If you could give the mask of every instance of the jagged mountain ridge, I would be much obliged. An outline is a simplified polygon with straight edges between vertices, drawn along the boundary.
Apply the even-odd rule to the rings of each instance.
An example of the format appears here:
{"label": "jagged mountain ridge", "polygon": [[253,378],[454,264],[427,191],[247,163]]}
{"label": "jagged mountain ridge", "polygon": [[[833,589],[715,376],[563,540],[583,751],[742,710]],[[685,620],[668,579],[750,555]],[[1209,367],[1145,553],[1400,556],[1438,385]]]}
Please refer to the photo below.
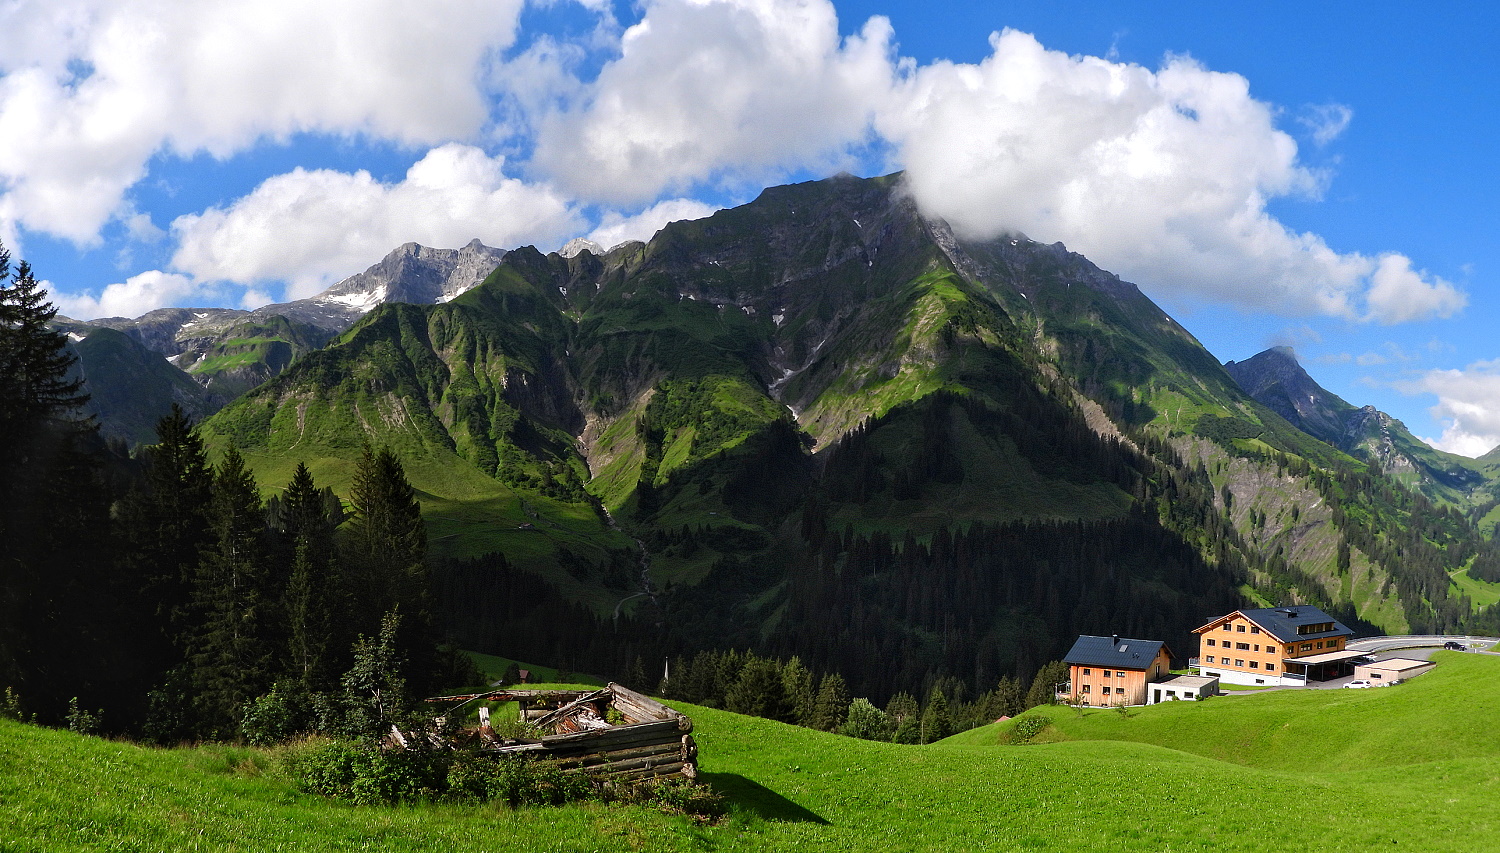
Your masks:
{"label": "jagged mountain ridge", "polygon": [[[1462,535],[1463,519],[1437,515],[1245,394],[1211,354],[1136,288],[1061,247],[1015,238],[966,242],[918,212],[894,177],[864,180],[847,177],[767,190],[752,204],[666,227],[650,241],[567,257],[513,249],[482,285],[440,306],[383,305],[327,347],[228,407],[205,426],[213,442],[234,441],[261,468],[281,470],[303,458],[337,486],[364,440],[397,447],[424,493],[436,547],[453,556],[503,552],[513,569],[542,576],[559,595],[609,613],[658,618],[682,641],[776,645],[830,665],[873,632],[904,648],[901,660],[956,661],[968,652],[1017,671],[1057,653],[1054,632],[1119,630],[1137,636],[1174,636],[1248,586],[1273,601],[1315,600],[1395,630],[1459,618],[1440,562],[1461,552],[1404,543],[1412,569],[1395,559],[1392,540],[1415,528],[1440,545]],[[1064,525],[1027,549],[1074,543],[1080,556],[1041,567],[1003,564],[1028,552],[995,550],[993,536],[1025,538],[1032,525]],[[922,553],[973,572],[923,588]],[[468,594],[455,607],[472,610],[463,628],[484,643],[486,611]],[[617,526],[645,545],[647,588]],[[1030,589],[972,589],[1005,582],[1013,571]],[[940,613],[965,613],[965,627],[943,626]]]}
{"label": "jagged mountain ridge", "polygon": [[[167,385],[180,386],[154,364],[139,370],[160,380],[132,387],[129,376],[109,371],[87,371],[91,394],[112,400],[130,392],[138,398],[125,422],[117,424],[111,420],[127,407],[111,405],[96,413],[108,434],[148,441],[151,433],[141,431],[141,417],[153,422],[176,401],[202,417],[284,370],[297,357],[317,349],[348,328],[373,306],[387,302],[434,304],[445,302],[480,283],[507,253],[486,246],[476,239],[460,249],[435,249],[412,243],[401,245],[376,264],[308,299],[266,306],[250,311],[222,308],[163,308],[138,317],[78,321],[59,316],[55,325],[81,339],[103,328],[123,333],[204,387],[209,392],[189,402],[180,391],[159,394]],[[118,388],[102,383],[125,382]]]}
{"label": "jagged mountain ridge", "polygon": [[1414,485],[1436,500],[1468,504],[1489,481],[1473,461],[1434,449],[1410,433],[1402,422],[1371,406],[1356,407],[1320,386],[1301,365],[1291,347],[1274,347],[1243,361],[1225,363],[1225,369],[1245,391],[1307,433],[1373,465],[1387,475]]}

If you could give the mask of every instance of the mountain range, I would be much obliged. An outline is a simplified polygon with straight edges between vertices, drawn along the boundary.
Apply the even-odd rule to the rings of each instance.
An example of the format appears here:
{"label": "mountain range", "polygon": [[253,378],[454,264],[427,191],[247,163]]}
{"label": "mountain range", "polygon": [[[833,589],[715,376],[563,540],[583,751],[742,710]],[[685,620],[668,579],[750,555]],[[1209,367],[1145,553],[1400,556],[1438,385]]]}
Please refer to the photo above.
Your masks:
{"label": "mountain range", "polygon": [[766,190],[751,204],[667,226],[648,242],[565,251],[400,248],[380,264],[310,300],[246,312],[179,311],[74,326],[82,345],[109,328],[195,372],[202,388],[233,400],[202,424],[211,445],[236,444],[270,489],[305,461],[321,483],[344,492],[365,443],[396,448],[421,496],[436,555],[445,625],[464,646],[562,662],[740,646],[796,655],[875,696],[949,677],[977,686],[1006,673],[1028,675],[1081,632],[1156,637],[1185,647],[1191,627],[1239,603],[1313,602],[1370,631],[1442,630],[1497,618],[1474,602],[1464,571],[1490,547],[1495,475],[1487,464],[1433,451],[1384,414],[1352,406],[1318,387],[1283,349],[1224,366],[1134,286],[1062,247],[1023,237],[970,241],[916,209],[897,177],[839,178]]}

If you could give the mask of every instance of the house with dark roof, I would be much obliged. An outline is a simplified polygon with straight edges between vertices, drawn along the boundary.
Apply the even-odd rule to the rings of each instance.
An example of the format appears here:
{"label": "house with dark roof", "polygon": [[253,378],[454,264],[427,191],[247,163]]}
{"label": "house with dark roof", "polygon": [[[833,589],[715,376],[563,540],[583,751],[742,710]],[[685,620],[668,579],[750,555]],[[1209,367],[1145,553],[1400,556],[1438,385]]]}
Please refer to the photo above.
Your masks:
{"label": "house with dark roof", "polygon": [[1353,659],[1362,656],[1361,652],[1349,650],[1346,645],[1353,632],[1320,609],[1309,605],[1293,605],[1279,608],[1242,609],[1217,618],[1194,630],[1200,637],[1198,670],[1201,676],[1218,676],[1225,684],[1301,686],[1310,681],[1323,681],[1352,674]]}
{"label": "house with dark roof", "polygon": [[1147,685],[1170,678],[1171,652],[1162,641],[1122,638],[1117,635],[1106,637],[1085,635],[1079,637],[1064,659],[1070,670],[1070,694],[1072,703],[1099,706],[1148,704]]}

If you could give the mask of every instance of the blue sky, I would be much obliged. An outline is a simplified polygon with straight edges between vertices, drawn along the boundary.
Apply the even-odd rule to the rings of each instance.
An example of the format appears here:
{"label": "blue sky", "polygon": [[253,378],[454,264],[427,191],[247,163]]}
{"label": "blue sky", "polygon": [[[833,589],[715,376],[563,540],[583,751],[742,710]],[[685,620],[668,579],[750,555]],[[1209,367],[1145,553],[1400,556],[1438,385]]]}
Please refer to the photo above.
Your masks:
{"label": "blue sky", "polygon": [[1224,360],[1246,358],[1272,344],[1292,344],[1317,380],[1352,403],[1377,405],[1441,447],[1474,456],[1500,444],[1500,346],[1496,346],[1497,103],[1500,61],[1485,40],[1500,30],[1493,12],[1449,6],[1295,4],[1081,3],[989,4],[863,0],[432,1],[362,0],[13,0],[0,9],[0,239],[38,268],[65,314],[85,318],[177,305],[255,305],[308,295],[373,263],[401,242],[554,247],[577,235],[609,243],[752,198],[761,186],[848,171],[869,175],[906,168],[918,203],[975,237],[1015,231],[1071,247],[1138,284]]}

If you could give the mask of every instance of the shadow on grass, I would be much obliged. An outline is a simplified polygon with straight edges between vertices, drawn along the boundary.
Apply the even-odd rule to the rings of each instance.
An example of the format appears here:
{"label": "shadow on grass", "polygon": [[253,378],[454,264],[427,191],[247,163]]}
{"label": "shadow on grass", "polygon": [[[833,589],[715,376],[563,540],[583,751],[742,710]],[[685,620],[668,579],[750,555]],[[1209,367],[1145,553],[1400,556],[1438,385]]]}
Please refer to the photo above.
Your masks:
{"label": "shadow on grass", "polygon": [[708,784],[731,804],[740,806],[754,812],[764,819],[787,822],[806,822],[829,825],[829,821],[759,783],[738,774],[726,773],[702,773],[699,778]]}

